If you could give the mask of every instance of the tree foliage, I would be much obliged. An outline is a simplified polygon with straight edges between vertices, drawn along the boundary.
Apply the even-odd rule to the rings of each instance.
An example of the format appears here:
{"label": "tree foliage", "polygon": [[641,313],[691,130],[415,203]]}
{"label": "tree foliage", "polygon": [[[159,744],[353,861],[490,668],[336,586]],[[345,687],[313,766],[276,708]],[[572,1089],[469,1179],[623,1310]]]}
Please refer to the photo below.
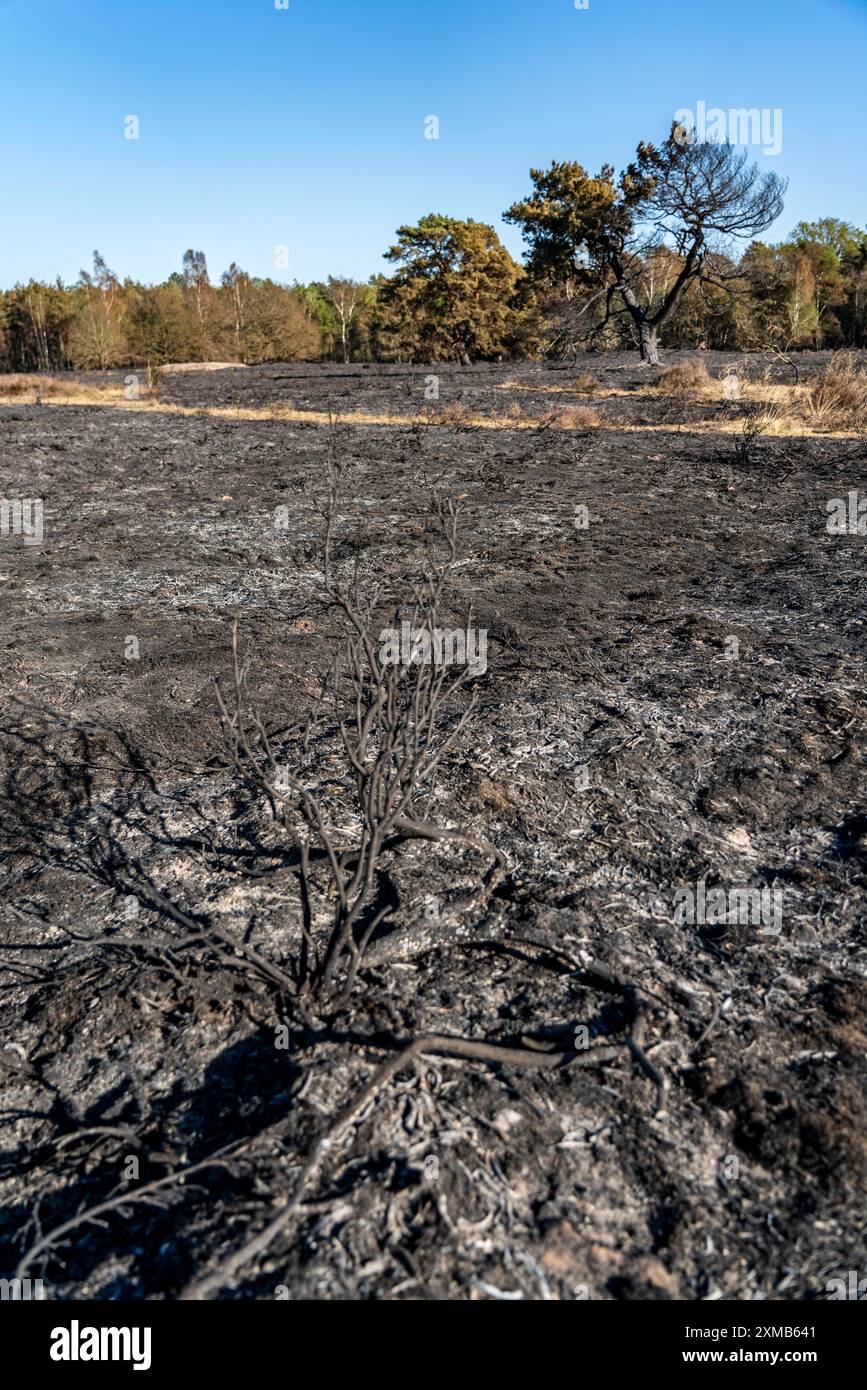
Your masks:
{"label": "tree foliage", "polygon": [[509,353],[518,331],[515,295],[523,271],[504,248],[493,228],[483,223],[430,214],[422,218],[417,225],[398,228],[397,241],[385,255],[398,269],[382,288],[378,321],[381,333],[397,342],[402,355],[426,361],[492,359]]}
{"label": "tree foliage", "polygon": [[[528,268],[546,283],[563,282],[568,300],[578,291],[586,292],[578,317],[601,304],[592,327],[603,331],[617,315],[629,319],[644,360],[656,363],[658,331],[674,316],[687,286],[694,283],[719,285],[720,257],[732,240],[749,238],[769,226],[781,213],[785,184],[773,173],[761,172],[730,145],[685,140],[674,125],[667,140],[659,147],[643,142],[616,184],[612,166],[605,165],[597,178],[591,178],[578,163],[552,164],[548,171],[531,170],[534,192],[504,212],[505,219],[520,226],[529,247]],[[647,272],[664,249],[679,259],[671,277],[652,276]]]}

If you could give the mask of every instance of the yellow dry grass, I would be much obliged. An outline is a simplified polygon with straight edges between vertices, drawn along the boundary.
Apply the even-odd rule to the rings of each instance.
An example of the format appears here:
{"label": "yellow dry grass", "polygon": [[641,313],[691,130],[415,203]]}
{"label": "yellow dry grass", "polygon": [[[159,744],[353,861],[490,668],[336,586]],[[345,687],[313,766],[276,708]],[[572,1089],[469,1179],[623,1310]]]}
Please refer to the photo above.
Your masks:
{"label": "yellow dry grass", "polygon": [[115,398],[123,398],[123,387],[96,388],[73,381],[68,381],[53,377],[22,373],[22,374],[0,374],[0,400],[6,402],[32,403],[37,400],[58,399],[76,403],[82,398],[82,403],[88,403],[96,389]]}
{"label": "yellow dry grass", "polygon": [[[93,405],[137,403],[127,402],[125,394],[126,388],[122,383],[93,384],[44,375],[23,374],[0,374],[0,404],[32,404],[36,402]],[[153,394],[140,378],[139,394],[141,398],[148,398]]]}
{"label": "yellow dry grass", "polygon": [[[195,417],[209,416],[242,422],[271,420],[326,427],[336,419],[342,424],[358,426],[531,430],[544,426],[558,430],[588,429],[625,433],[675,433],[728,435],[740,433],[743,422],[738,416],[738,406],[764,407],[765,434],[778,437],[811,436],[846,438],[858,437],[858,426],[830,428],[818,420],[811,404],[815,384],[797,385],[741,380],[739,401],[734,403],[731,417],[697,422],[633,423],[601,418],[585,407],[555,409],[542,419],[522,414],[516,401],[508,413],[474,414],[467,408],[410,414],[370,411],[341,413],[338,417],[324,410],[301,410],[285,403],[262,406],[192,406],[162,400],[157,393],[142,386],[139,399],[126,399],[123,384],[88,384],[35,375],[0,375],[0,406],[41,402],[45,407],[88,406]],[[507,383],[494,389],[562,396],[578,394],[574,386],[541,386]],[[597,399],[641,396],[660,397],[653,385],[636,391],[600,387],[595,393]],[[723,380],[708,379],[708,385],[696,393],[696,398],[725,400]]]}

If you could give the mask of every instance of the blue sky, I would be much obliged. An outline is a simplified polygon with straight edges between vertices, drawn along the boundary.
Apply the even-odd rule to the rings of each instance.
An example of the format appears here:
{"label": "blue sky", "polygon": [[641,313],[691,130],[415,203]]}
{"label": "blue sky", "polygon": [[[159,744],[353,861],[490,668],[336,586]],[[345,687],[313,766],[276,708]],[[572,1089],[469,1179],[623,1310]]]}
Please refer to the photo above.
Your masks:
{"label": "blue sky", "polygon": [[[381,259],[398,226],[433,211],[492,222],[516,256],[521,236],[499,220],[503,209],[529,190],[528,168],[574,158],[594,171],[606,160],[621,168],[640,139],[661,139],[677,109],[697,106],[780,108],[783,113],[783,151],[756,160],[791,179],[785,214],[766,239],[781,239],[799,219],[833,215],[867,226],[867,0],[723,0],[715,4],[665,0],[594,0],[582,11],[570,0],[289,0],[288,11],[258,0],[0,0],[0,104],[5,194],[0,236],[0,287],[33,278],[74,280],[97,246],[118,274],[156,282],[178,267],[187,246],[205,250],[213,279],[234,259],[250,273],[305,281],[335,273],[364,278],[389,266]],[[124,117],[139,116],[140,139],[124,139]],[[275,246],[288,246],[288,270],[275,271]],[[440,119],[440,139],[423,138],[428,115]]]}

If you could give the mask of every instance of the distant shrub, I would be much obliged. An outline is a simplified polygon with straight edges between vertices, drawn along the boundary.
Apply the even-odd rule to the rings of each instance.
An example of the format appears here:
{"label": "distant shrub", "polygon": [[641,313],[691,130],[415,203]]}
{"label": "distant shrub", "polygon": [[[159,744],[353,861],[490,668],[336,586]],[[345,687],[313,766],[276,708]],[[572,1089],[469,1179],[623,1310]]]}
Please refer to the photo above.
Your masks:
{"label": "distant shrub", "polygon": [[596,377],[591,372],[584,372],[578,378],[575,384],[577,390],[588,394],[592,394],[598,389],[599,383]]}
{"label": "distant shrub", "polygon": [[679,364],[660,373],[655,384],[657,389],[668,394],[684,394],[704,391],[710,383],[710,377],[703,362],[695,360]]}

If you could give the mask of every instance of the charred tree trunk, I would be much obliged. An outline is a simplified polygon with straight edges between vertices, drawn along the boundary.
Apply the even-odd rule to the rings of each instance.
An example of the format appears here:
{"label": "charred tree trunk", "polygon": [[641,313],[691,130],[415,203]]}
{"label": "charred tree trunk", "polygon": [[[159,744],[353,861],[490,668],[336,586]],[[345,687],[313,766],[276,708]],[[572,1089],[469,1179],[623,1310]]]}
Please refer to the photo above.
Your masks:
{"label": "charred tree trunk", "polygon": [[656,325],[644,320],[638,322],[639,340],[641,360],[649,365],[658,366],[659,362],[657,331]]}
{"label": "charred tree trunk", "polygon": [[625,279],[622,267],[619,263],[615,263],[615,269],[621,282],[617,287],[624,303],[632,319],[638,334],[641,360],[648,365],[659,366],[659,361],[657,335],[659,319],[649,317],[639,302],[630,284]]}

